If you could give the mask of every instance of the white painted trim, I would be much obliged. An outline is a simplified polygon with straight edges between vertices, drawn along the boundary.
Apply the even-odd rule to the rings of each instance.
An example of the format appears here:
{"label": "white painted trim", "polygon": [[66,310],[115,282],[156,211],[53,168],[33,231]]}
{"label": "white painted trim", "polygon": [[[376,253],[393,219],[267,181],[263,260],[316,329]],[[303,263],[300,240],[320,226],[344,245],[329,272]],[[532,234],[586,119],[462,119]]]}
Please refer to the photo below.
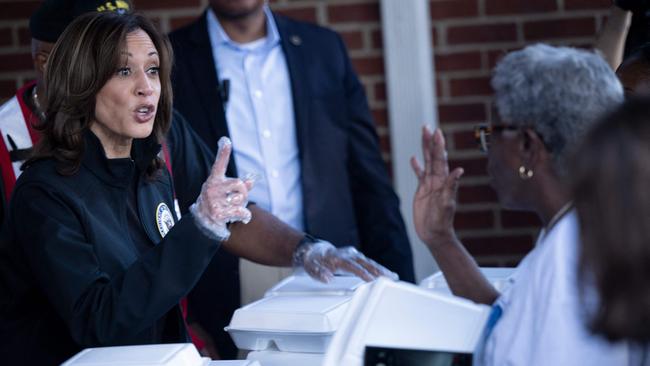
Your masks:
{"label": "white painted trim", "polygon": [[414,155],[421,158],[420,140],[421,128],[425,123],[433,127],[437,126],[434,65],[428,0],[381,0],[381,11],[389,116],[392,160],[395,188],[401,200],[401,210],[407,226],[407,230],[413,251],[416,276],[418,282],[435,271],[437,267],[431,254],[415,233],[412,215],[412,200],[418,182],[410,169],[409,158]]}

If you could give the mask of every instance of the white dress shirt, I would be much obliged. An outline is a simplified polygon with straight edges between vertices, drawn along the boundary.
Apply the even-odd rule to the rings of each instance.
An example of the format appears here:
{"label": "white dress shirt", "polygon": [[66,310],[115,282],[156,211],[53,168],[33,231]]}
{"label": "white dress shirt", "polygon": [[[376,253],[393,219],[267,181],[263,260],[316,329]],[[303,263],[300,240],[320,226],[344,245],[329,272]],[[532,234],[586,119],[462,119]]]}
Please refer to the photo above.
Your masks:
{"label": "white dress shirt", "polygon": [[304,229],[301,174],[290,79],[286,59],[281,47],[279,32],[269,8],[265,6],[267,33],[266,37],[246,44],[239,44],[230,39],[221,26],[212,10],[208,10],[207,19],[208,29],[216,70],[220,80],[228,79],[230,84],[229,96],[225,108],[229,132],[233,142],[234,156],[239,178],[251,173],[258,175],[255,186],[249,194],[249,199],[299,231]]}

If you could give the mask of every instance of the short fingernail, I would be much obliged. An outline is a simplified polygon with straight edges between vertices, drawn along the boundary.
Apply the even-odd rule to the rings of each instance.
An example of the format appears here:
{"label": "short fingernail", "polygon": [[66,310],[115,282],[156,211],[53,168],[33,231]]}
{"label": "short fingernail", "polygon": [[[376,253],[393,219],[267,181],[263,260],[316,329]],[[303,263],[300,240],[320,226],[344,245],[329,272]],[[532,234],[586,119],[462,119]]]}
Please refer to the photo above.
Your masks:
{"label": "short fingernail", "polygon": [[226,145],[232,145],[232,143],[230,139],[228,137],[224,136],[219,139],[218,144],[219,149],[223,148]]}

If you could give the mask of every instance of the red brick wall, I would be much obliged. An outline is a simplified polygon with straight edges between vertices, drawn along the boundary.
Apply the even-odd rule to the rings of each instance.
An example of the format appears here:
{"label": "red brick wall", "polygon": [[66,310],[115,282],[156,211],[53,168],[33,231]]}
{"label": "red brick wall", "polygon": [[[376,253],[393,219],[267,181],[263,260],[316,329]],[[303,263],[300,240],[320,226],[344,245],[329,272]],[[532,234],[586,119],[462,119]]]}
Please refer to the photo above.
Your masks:
{"label": "red brick wall", "polygon": [[[595,34],[603,22],[610,0],[431,0],[432,33],[434,42],[439,120],[448,138],[452,165],[464,167],[466,171],[459,193],[460,205],[456,223],[459,234],[470,251],[485,265],[515,264],[531,246],[539,225],[534,215],[501,211],[495,201],[495,194],[487,185],[484,157],[476,151],[472,133],[473,126],[486,120],[491,92],[489,84],[490,70],[504,52],[535,42],[582,46],[592,45]],[[385,160],[389,162],[390,152],[383,58],[379,0],[270,0],[273,9],[286,15],[328,26],[341,33],[348,47],[355,67],[364,83],[380,137]],[[16,88],[32,77],[29,43],[28,16],[42,1],[3,1],[3,10],[0,14],[0,101],[10,97]],[[195,19],[207,4],[208,0],[133,0],[136,8],[145,12],[165,31],[170,31]]]}
{"label": "red brick wall", "polygon": [[514,264],[531,248],[540,225],[538,219],[531,214],[501,210],[496,202],[496,196],[489,186],[485,168],[485,159],[476,149],[472,131],[474,125],[487,120],[491,99],[489,81],[491,70],[504,52],[537,42],[578,46],[589,46],[593,44],[596,32],[603,22],[611,1],[607,0],[431,0],[430,7],[433,30],[439,119],[448,139],[452,166],[462,166],[467,170],[459,191],[460,208],[456,221],[457,230],[464,243],[483,265],[495,265]]}

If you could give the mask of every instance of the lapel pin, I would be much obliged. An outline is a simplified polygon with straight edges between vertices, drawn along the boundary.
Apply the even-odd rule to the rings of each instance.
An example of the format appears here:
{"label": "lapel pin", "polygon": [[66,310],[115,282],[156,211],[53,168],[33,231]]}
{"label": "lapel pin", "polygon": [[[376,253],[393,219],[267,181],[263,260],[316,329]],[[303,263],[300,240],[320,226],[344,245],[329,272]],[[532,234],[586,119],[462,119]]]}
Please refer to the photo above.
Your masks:
{"label": "lapel pin", "polygon": [[295,46],[299,46],[302,44],[302,40],[300,36],[296,35],[292,35],[290,38],[290,42]]}
{"label": "lapel pin", "polygon": [[164,203],[160,203],[156,209],[156,222],[159,233],[163,239],[170,230],[174,225],[174,219],[172,214],[168,206]]}

